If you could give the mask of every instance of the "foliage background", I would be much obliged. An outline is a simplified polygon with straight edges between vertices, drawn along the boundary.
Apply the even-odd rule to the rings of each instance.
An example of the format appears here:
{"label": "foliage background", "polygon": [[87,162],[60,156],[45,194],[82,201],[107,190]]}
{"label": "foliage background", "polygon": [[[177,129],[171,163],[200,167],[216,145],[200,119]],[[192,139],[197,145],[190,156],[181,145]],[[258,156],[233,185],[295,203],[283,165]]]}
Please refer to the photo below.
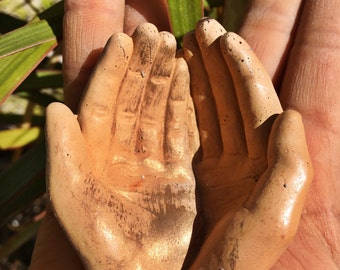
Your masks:
{"label": "foliage background", "polygon": [[[0,0],[0,269],[28,269],[36,235],[40,221],[44,214],[44,209],[47,198],[45,191],[45,156],[44,133],[45,109],[50,102],[57,101],[63,102],[62,79],[62,54],[60,46],[62,31],[63,2],[59,0]],[[249,0],[168,0],[173,32],[180,44],[182,35],[195,27],[196,22],[201,16],[204,7],[204,15],[216,18],[230,31],[236,31]]]}

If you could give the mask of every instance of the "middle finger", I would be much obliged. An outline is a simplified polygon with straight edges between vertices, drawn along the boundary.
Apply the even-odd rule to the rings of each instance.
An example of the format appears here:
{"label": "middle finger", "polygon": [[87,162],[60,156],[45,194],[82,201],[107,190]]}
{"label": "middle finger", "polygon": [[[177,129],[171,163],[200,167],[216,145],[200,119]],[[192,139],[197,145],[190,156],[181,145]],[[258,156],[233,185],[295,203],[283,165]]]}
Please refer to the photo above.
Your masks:
{"label": "middle finger", "polygon": [[237,99],[231,76],[220,49],[220,38],[226,31],[217,21],[210,19],[203,19],[198,24],[196,28],[196,37],[199,44],[205,68],[208,75],[215,102],[219,124],[223,145],[223,152],[226,154],[231,155],[246,154],[246,147],[241,115],[238,106]]}

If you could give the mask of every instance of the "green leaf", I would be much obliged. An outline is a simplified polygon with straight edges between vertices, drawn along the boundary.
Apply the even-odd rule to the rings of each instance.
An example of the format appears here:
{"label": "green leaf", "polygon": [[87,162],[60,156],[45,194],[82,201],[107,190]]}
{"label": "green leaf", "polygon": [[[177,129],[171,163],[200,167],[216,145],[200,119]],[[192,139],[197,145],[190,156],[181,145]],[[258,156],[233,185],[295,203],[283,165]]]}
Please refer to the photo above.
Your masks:
{"label": "green leaf", "polygon": [[[56,39],[51,41],[47,42],[8,56],[0,59],[0,81],[2,82],[0,86],[0,106],[7,98],[15,89],[30,73],[48,53],[50,51],[56,46]],[[0,44],[1,47],[1,41]]]}
{"label": "green leaf", "polygon": [[32,202],[37,198],[45,193],[46,191],[45,174],[43,170],[35,177],[29,181],[29,183],[22,188],[16,191],[15,196],[11,197],[5,204],[0,206],[0,227],[6,224],[10,218],[12,218],[17,213],[30,206]]}
{"label": "green leaf", "polygon": [[11,237],[5,242],[1,244],[0,251],[0,258],[3,258],[9,255],[15,251],[24,244],[31,239],[36,236],[37,233],[40,225],[40,222],[32,222],[32,223],[25,226],[25,227],[21,228],[21,230]]}
{"label": "green leaf", "polygon": [[35,90],[37,90],[47,88],[62,88],[63,86],[63,79],[61,70],[36,70],[35,72],[31,73],[23,83],[18,87],[16,91]]}
{"label": "green leaf", "polygon": [[19,191],[26,187],[30,182],[35,177],[44,170],[45,166],[46,158],[45,147],[45,143],[46,142],[42,141],[37,143],[34,147],[24,154],[18,161],[14,163],[8,168],[0,173],[0,208],[2,208],[11,200],[18,195]]}
{"label": "green leaf", "polygon": [[[222,0],[206,0],[209,4],[210,7],[217,7],[224,6],[224,2],[226,1]],[[238,1],[240,0],[236,0]]]}
{"label": "green leaf", "polygon": [[24,26],[24,25],[26,22],[19,19],[13,17],[9,15],[4,13],[0,13],[0,33],[6,33],[20,27]]}
{"label": "green leaf", "polygon": [[238,31],[241,25],[248,7],[250,2],[250,0],[240,0],[236,1],[226,1],[223,18],[223,25],[227,31],[231,31],[236,32]]}
{"label": "green leaf", "polygon": [[28,99],[30,101],[45,107],[52,102],[59,102],[63,101],[63,97],[62,92],[55,93],[55,91],[50,93],[42,93],[40,89],[51,88],[55,89],[63,87],[63,79],[61,70],[49,70],[43,69],[45,70],[36,70],[27,77],[27,78],[16,90],[17,96]]}
{"label": "green leaf", "polygon": [[0,86],[0,104],[4,102],[5,100],[31,72],[51,50],[57,46],[58,41],[61,37],[62,31],[63,2],[60,2],[45,12],[40,16],[25,26],[8,33],[4,35],[0,36],[0,81],[2,82]]}
{"label": "green leaf", "polygon": [[0,150],[8,150],[18,148],[25,146],[34,141],[39,137],[41,133],[41,129],[38,127],[33,127],[31,128],[22,128],[7,130],[0,131]]}
{"label": "green leaf", "polygon": [[[6,113],[4,114],[0,114],[0,123],[3,124],[14,125],[18,125],[22,124],[23,116],[24,115],[10,113]],[[31,120],[30,121],[31,125],[34,126],[43,126],[45,123],[45,116],[37,115],[33,115]]]}
{"label": "green leaf", "polygon": [[38,91],[20,91],[22,92],[18,92],[18,97],[25,98],[31,102],[40,105],[44,107],[47,107],[50,103],[55,102],[59,102],[62,100],[59,100],[52,96],[48,94],[41,93]]}
{"label": "green leaf", "polygon": [[19,52],[39,45],[45,43],[52,41],[56,42],[56,37],[53,31],[48,24],[47,20],[43,20],[34,23],[30,23],[23,27],[17,29],[1,36],[0,39],[0,58],[3,58],[9,55],[14,54]]}
{"label": "green leaf", "polygon": [[172,31],[175,36],[180,42],[185,33],[194,29],[198,20],[203,16],[203,0],[168,0],[169,11],[170,15]]}

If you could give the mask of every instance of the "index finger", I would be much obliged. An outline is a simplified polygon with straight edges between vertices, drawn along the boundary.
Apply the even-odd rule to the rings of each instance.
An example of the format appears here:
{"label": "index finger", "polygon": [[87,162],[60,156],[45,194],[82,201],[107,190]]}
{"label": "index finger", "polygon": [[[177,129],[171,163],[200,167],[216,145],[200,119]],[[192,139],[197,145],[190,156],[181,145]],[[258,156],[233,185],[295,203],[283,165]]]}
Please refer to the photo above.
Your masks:
{"label": "index finger", "polygon": [[271,119],[273,116],[282,112],[281,105],[270,78],[263,66],[249,46],[241,37],[234,33],[229,32],[222,37],[221,42],[221,48],[225,59],[231,72],[235,90],[237,95],[238,102],[242,116],[247,144],[248,156],[253,159],[262,158],[266,158],[266,154],[267,144],[272,122]]}

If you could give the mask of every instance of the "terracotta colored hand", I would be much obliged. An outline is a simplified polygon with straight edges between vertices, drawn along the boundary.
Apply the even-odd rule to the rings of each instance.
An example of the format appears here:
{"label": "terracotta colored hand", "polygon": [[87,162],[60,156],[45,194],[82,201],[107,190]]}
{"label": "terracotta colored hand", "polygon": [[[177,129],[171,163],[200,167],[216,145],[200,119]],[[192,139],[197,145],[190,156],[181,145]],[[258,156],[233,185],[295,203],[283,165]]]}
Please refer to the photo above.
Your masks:
{"label": "terracotta colored hand", "polygon": [[173,36],[166,32],[159,33],[154,25],[148,24],[141,24],[131,38],[124,34],[116,34],[110,39],[90,81],[81,103],[78,117],[62,104],[54,104],[49,107],[47,113],[47,125],[49,194],[54,211],[64,229],[89,269],[171,269],[180,269],[189,245],[195,213],[195,184],[191,167],[192,154],[197,144],[193,108],[190,104],[189,73],[184,59],[175,58],[176,42]]}
{"label": "terracotta colored hand", "polygon": [[240,33],[250,44],[272,77],[281,101],[283,108],[291,108],[298,111],[302,116],[305,128],[306,138],[314,169],[314,177],[301,219],[297,234],[293,242],[280,258],[272,269],[279,270],[293,269],[298,270],[317,269],[337,270],[340,266],[340,160],[339,156],[340,148],[340,93],[339,89],[340,81],[340,55],[339,51],[340,37],[340,15],[339,2],[332,0],[328,1],[322,0],[309,1],[295,0],[280,1],[272,0],[253,0]]}
{"label": "terracotta colored hand", "polygon": [[[144,22],[152,22],[161,30],[170,30],[166,2],[165,0],[149,0],[147,6],[140,1],[130,0],[103,0],[99,1],[93,0],[82,1],[74,0],[64,0],[65,6],[63,30],[64,35],[63,42],[63,71],[65,103],[73,112],[77,111],[79,100],[86,86],[92,70],[95,65],[102,50],[110,36],[115,33],[125,32],[130,35],[137,26]],[[66,269],[79,270],[84,269],[77,255],[64,234],[49,207],[47,207],[46,215],[40,227],[31,262],[30,269]]]}
{"label": "terracotta colored hand", "polygon": [[[306,144],[303,125],[299,113],[291,110],[283,111],[270,79],[266,72],[244,40],[235,34],[226,32],[215,20],[204,19],[198,23],[195,33],[188,34],[184,40],[185,54],[191,74],[192,91],[198,122],[201,144],[201,151],[193,165],[198,188],[198,196],[201,208],[199,212],[191,251],[187,259],[188,266],[193,261],[192,269],[269,269],[276,261],[292,240],[296,232],[312,176],[312,169]],[[199,252],[197,258],[194,252]]]}

